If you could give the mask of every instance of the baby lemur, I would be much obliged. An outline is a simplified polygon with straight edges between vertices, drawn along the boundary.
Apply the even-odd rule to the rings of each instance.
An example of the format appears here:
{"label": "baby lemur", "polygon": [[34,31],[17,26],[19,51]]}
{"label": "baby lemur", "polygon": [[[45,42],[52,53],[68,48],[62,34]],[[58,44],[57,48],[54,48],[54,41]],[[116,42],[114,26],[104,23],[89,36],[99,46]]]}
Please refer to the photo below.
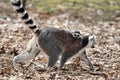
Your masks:
{"label": "baby lemur", "polygon": [[94,37],[92,36],[83,36],[83,38],[79,31],[72,31],[61,29],[59,29],[51,27],[45,27],[45,28],[41,30],[34,24],[32,19],[29,17],[28,13],[24,10],[23,6],[20,1],[21,0],[11,0],[11,2],[13,5],[15,9],[21,18],[25,23],[27,26],[28,24],[28,28],[31,29],[34,34],[33,38],[30,41],[26,51],[25,52],[14,57],[13,62],[13,66],[16,66],[16,63],[22,61],[24,61],[32,59],[36,57],[40,51],[40,47],[48,56],[48,67],[52,67],[56,62],[57,61],[60,54],[61,54],[60,68],[62,68],[67,60],[71,57],[79,53],[80,57],[80,59],[84,61],[90,68],[93,72],[94,68],[91,62],[88,58],[86,54],[86,53],[85,49],[88,48],[94,47]]}

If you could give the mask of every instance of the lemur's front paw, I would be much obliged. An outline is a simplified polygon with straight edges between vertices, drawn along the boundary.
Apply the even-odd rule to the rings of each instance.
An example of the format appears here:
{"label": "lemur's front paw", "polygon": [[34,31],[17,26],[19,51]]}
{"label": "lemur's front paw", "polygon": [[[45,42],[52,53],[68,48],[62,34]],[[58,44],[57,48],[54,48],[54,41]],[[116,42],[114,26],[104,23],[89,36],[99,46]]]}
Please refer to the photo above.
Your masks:
{"label": "lemur's front paw", "polygon": [[12,62],[13,69],[17,64],[17,57],[16,55],[13,59],[13,64]]}
{"label": "lemur's front paw", "polygon": [[94,67],[91,67],[90,70],[91,71],[93,72],[96,71]]}

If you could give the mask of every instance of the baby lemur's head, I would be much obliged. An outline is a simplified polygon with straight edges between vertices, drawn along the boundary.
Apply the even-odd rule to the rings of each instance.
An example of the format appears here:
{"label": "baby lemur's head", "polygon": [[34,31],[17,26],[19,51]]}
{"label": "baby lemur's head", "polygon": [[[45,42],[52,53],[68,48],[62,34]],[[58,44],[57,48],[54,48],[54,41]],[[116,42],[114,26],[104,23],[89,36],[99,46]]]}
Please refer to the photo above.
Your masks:
{"label": "baby lemur's head", "polygon": [[82,47],[93,48],[94,48],[94,44],[95,38],[94,36],[84,36],[82,42]]}

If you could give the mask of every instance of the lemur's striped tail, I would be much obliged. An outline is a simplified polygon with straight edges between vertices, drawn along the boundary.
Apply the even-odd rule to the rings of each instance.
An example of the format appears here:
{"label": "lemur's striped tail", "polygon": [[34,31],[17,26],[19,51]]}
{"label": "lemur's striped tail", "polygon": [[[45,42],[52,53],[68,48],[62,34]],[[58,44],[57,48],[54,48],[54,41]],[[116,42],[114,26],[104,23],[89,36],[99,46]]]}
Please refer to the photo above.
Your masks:
{"label": "lemur's striped tail", "polygon": [[18,14],[25,23],[27,25],[28,25],[29,28],[37,35],[39,35],[40,31],[38,27],[34,24],[32,19],[30,18],[28,14],[23,7],[23,5],[22,5],[20,0],[11,0],[11,2],[13,5]]}

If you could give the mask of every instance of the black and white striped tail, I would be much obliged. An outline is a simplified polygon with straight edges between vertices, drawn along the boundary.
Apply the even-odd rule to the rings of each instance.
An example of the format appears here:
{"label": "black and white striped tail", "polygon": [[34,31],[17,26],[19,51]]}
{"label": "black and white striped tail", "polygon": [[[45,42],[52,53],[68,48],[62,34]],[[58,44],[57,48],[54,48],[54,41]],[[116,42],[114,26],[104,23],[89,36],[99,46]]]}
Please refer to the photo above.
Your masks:
{"label": "black and white striped tail", "polygon": [[20,0],[11,0],[11,2],[18,14],[25,23],[27,26],[28,24],[28,26],[35,34],[39,35],[40,31],[38,27],[34,24],[32,19],[30,18],[28,14],[23,7],[23,5],[22,5]]}

